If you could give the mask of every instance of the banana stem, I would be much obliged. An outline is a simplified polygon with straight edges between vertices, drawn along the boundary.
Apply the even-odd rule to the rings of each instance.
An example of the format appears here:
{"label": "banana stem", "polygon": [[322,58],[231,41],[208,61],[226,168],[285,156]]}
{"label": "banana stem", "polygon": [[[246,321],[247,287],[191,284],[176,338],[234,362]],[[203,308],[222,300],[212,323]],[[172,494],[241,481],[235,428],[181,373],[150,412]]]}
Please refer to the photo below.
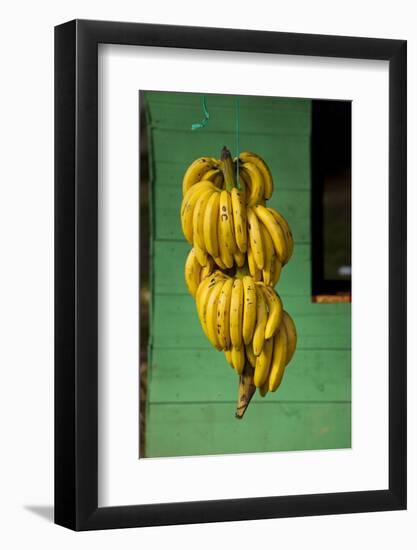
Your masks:
{"label": "banana stem", "polygon": [[242,373],[239,378],[238,395],[237,408],[236,406],[235,418],[242,419],[249,404],[256,390],[253,379],[254,377],[254,370],[250,364],[247,361]]}
{"label": "banana stem", "polygon": [[235,171],[233,162],[231,154],[225,145],[221,151],[220,165],[224,176],[227,191],[231,191],[236,185]]}
{"label": "banana stem", "polygon": [[236,276],[240,278],[242,278],[245,276],[249,275],[249,269],[247,261],[245,261],[244,265],[241,267],[237,267],[236,270]]}

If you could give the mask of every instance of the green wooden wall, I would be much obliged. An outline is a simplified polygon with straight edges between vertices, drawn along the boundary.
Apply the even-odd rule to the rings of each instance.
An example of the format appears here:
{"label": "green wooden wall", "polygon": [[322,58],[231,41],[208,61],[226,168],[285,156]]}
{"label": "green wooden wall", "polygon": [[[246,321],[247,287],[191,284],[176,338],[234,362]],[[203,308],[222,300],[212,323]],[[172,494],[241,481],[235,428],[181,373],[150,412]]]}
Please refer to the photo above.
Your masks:
{"label": "green wooden wall", "polygon": [[255,396],[242,421],[234,419],[237,390],[237,377],[225,361],[223,354],[213,349],[201,330],[192,297],[188,294],[183,278],[183,266],[189,247],[181,232],[179,213],[182,198],[181,185],[183,173],[190,162],[198,156],[206,155],[218,157],[222,146],[227,145],[234,153],[235,103],[231,96],[207,96],[211,120],[205,129],[190,131],[191,124],[202,120],[201,96],[192,94],[145,92],[144,97],[149,124],[152,201],[153,206],[152,281],[152,308],[146,427],[146,457],[316,449],[345,448],[351,445],[351,371],[350,367],[351,327],[350,304],[316,304],[311,302],[311,263],[310,222],[310,158],[311,102],[304,100],[240,97],[240,150],[253,150],[262,155],[272,170],[276,190],[269,204],[282,212],[291,224],[296,244],[293,258],[283,271],[278,289],[286,308],[294,318],[299,334],[298,349],[279,390],[263,399]]}

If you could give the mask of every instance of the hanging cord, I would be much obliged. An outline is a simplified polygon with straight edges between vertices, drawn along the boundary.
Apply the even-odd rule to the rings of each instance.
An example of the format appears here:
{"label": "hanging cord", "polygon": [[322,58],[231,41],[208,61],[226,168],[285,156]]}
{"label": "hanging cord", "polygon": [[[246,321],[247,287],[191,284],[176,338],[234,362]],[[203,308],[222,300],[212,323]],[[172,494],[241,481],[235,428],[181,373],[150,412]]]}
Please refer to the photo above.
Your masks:
{"label": "hanging cord", "polygon": [[[239,96],[235,96],[235,132],[236,166],[236,179],[237,185],[240,189],[239,168],[239,163],[240,145],[239,141],[240,129],[240,105]],[[209,111],[208,110],[206,96],[202,96],[202,106],[204,115],[204,119],[199,123],[193,123],[190,129],[195,130],[203,128],[208,124],[210,117]]]}
{"label": "hanging cord", "polygon": [[235,111],[236,125],[235,129],[236,137],[235,136],[236,144],[236,159],[237,157],[236,169],[237,173],[236,174],[236,181],[239,188],[240,188],[239,167],[239,153],[240,155],[239,146],[239,133],[240,129],[239,127],[240,117],[240,113],[239,96],[236,96],[235,103]]}
{"label": "hanging cord", "polygon": [[193,130],[200,129],[205,127],[209,121],[210,116],[208,111],[206,98],[204,95],[202,98],[202,105],[204,114],[204,118],[201,123],[195,123],[191,125],[191,129]]}

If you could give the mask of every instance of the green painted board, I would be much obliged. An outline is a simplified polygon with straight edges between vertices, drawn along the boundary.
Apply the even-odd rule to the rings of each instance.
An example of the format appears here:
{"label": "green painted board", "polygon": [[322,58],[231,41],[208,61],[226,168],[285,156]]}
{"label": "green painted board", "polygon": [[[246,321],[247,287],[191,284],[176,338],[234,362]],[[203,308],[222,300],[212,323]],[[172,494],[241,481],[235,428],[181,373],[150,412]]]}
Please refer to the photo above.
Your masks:
{"label": "green painted board", "polygon": [[234,418],[235,403],[153,404],[149,406],[147,421],[148,428],[147,457],[228,454],[239,453],[346,448],[350,447],[351,426],[350,417],[350,403],[270,403],[266,400],[262,402],[252,403],[243,420],[239,421]]}
{"label": "green painted board", "polygon": [[[240,105],[239,129],[243,133],[280,134],[305,135],[310,133],[310,123],[305,111],[309,108],[309,102],[304,102],[298,110],[288,110],[283,104],[278,108],[266,105],[255,109]],[[159,129],[178,129],[188,131],[193,123],[202,120],[202,110],[201,101],[198,96],[197,101],[193,101],[187,104],[173,105],[169,103],[153,103],[151,125]],[[210,122],[204,129],[205,133],[211,133],[230,132],[231,127],[235,124],[235,103],[232,99],[229,105],[220,105],[215,101],[211,101],[209,106]]]}
{"label": "green painted board", "polygon": [[[184,263],[191,246],[183,239],[180,241],[154,241],[154,263],[155,267],[154,286],[154,292],[157,294],[187,294],[189,297],[184,278]],[[299,296],[304,296],[309,295],[311,291],[310,262],[310,244],[297,244],[294,250],[294,254],[290,262],[282,269],[280,281],[278,282],[277,291],[284,296],[290,295]]]}
{"label": "green painted board", "polygon": [[[152,356],[151,375],[151,388],[148,398],[150,403],[169,402],[199,402],[230,401],[235,399],[237,391],[237,376],[226,361],[224,354],[213,349],[201,350],[155,349]],[[349,350],[318,350],[310,351],[298,350],[286,371],[280,390],[274,393],[270,393],[263,400],[257,393],[253,399],[270,402],[285,401],[310,401],[317,402],[350,401],[350,367],[351,355]]]}
{"label": "green painted board", "polygon": [[[295,111],[302,110],[307,117],[310,111],[311,101],[307,99],[298,98],[274,97],[263,95],[239,95],[239,99],[241,108],[245,107],[253,109],[272,107],[278,109],[286,110],[291,109]],[[145,91],[144,94],[151,110],[159,103],[169,103],[173,105],[189,105],[190,108],[196,105],[201,106],[202,94],[198,93],[177,92],[173,91],[169,92]],[[232,94],[208,94],[204,93],[208,105],[215,105],[233,108],[236,96]]]}
{"label": "green painted board", "polygon": [[[155,221],[155,239],[164,239],[185,240],[181,228],[180,214],[182,199],[181,182],[176,186],[162,185],[156,181],[155,190],[155,207],[157,215]],[[296,243],[310,241],[310,229],[309,216],[310,208],[310,192],[306,190],[285,190],[277,189],[270,201],[268,201],[268,206],[275,208],[283,214],[292,228],[293,235]]]}
{"label": "green painted board", "polygon": [[[289,98],[279,98],[268,96],[239,95],[240,110],[250,109],[258,111],[265,109],[274,109],[288,117],[288,112],[295,114],[299,113],[304,119],[305,126],[310,128],[309,117],[311,109],[311,101],[307,99]],[[178,92],[168,92],[149,91],[144,93],[147,103],[151,108],[152,114],[160,107],[160,103],[170,105],[174,112],[177,107],[185,106],[197,109],[202,110],[202,94]],[[205,94],[208,108],[217,107],[223,107],[235,110],[235,95],[217,94]],[[290,122],[290,117],[286,119]]]}
{"label": "green painted board", "polygon": [[[284,306],[290,313],[296,322],[299,340],[298,349],[350,349],[350,304],[321,304],[311,303],[310,298],[304,297],[282,296]],[[208,348],[212,346],[205,336],[198,321],[195,303],[192,297],[188,295],[172,295],[168,294],[155,298],[153,314],[153,348]]]}

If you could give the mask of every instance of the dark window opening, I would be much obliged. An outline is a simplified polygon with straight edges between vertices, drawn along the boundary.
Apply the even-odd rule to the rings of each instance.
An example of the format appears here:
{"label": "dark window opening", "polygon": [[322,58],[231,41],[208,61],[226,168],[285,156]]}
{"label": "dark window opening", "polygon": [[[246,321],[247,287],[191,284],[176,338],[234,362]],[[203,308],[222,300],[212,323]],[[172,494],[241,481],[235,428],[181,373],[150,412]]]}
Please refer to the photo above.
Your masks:
{"label": "dark window opening", "polygon": [[312,234],[312,288],[313,302],[324,302],[350,301],[351,297],[351,101],[312,100],[312,189],[311,212]]}

